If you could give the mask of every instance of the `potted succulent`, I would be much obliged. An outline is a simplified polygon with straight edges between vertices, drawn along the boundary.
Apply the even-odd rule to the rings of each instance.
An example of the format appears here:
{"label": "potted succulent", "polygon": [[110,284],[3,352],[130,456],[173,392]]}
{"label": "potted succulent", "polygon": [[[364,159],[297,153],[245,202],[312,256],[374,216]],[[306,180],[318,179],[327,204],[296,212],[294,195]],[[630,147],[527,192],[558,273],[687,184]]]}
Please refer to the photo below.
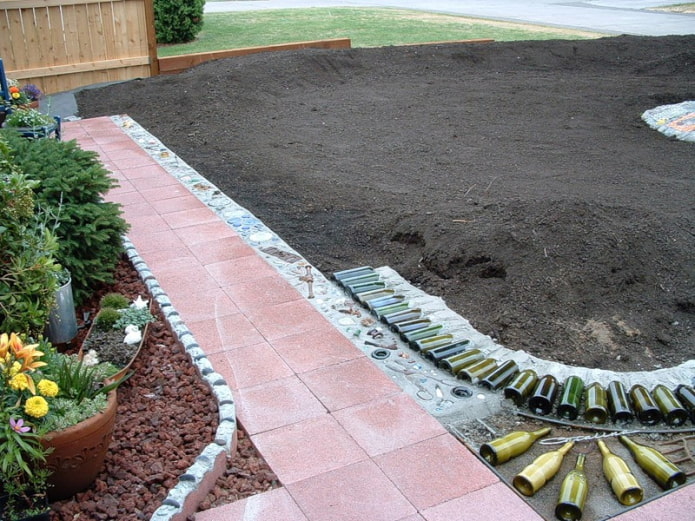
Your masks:
{"label": "potted succulent", "polygon": [[1,333],[0,338],[0,452],[0,479],[7,497],[2,519],[14,520],[47,511],[47,500],[66,498],[87,487],[96,477],[101,468],[111,437],[117,405],[115,390],[125,378],[115,381],[111,379],[118,370],[108,363],[89,367],[77,357],[57,352],[46,340],[33,343],[15,333]]}

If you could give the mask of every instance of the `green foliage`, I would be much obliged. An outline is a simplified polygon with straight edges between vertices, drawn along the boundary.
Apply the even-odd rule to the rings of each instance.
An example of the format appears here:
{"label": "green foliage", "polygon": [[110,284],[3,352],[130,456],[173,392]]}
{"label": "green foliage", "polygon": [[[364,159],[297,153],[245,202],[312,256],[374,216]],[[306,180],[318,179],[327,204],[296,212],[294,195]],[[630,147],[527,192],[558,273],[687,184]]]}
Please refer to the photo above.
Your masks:
{"label": "green foliage", "polygon": [[120,205],[103,201],[103,194],[117,185],[100,162],[95,152],[81,150],[74,141],[41,140],[30,141],[8,132],[3,134],[13,149],[12,160],[28,177],[40,182],[35,189],[36,200],[42,207],[53,210],[58,216],[59,224],[55,231],[58,241],[56,257],[72,276],[72,288],[75,301],[79,306],[101,283],[112,282],[115,267],[123,250],[122,239],[128,228],[127,223],[122,219]]}
{"label": "green foliage", "polygon": [[115,328],[115,325],[121,317],[121,313],[116,309],[107,307],[101,309],[95,318],[94,322],[96,329],[103,331],[107,331]]}
{"label": "green foliage", "polygon": [[0,331],[21,331],[31,335],[42,333],[55,300],[55,295],[58,285],[56,276],[60,268],[54,258],[58,245],[48,221],[46,212],[35,206],[33,189],[38,185],[26,177],[12,161],[12,149],[0,138],[0,249],[3,253],[0,259]]}
{"label": "green foliage", "polygon": [[155,30],[158,43],[185,43],[193,40],[203,27],[203,16],[205,0],[154,0]]}
{"label": "green foliage", "polygon": [[68,399],[76,406],[80,406],[84,400],[92,400],[101,394],[106,395],[110,391],[120,385],[126,378],[104,385],[104,381],[117,372],[116,368],[109,364],[102,364],[91,366],[86,365],[80,358],[59,353],[51,353],[48,362],[51,369],[49,374],[58,386],[60,390],[59,397]]}
{"label": "green foliage", "polygon": [[121,309],[127,308],[130,303],[127,297],[119,293],[108,293],[101,298],[100,303],[100,308],[111,308],[116,310]]}
{"label": "green foliage", "polygon": [[156,319],[154,317],[147,308],[138,309],[133,307],[130,307],[119,312],[120,316],[114,325],[114,329],[125,329],[126,326],[130,325],[134,325],[141,329],[147,324],[152,322]]}
{"label": "green foliage", "polygon": [[19,128],[24,127],[36,127],[49,126],[55,124],[56,122],[53,117],[42,113],[35,109],[14,109],[10,115],[6,118],[5,123],[6,127],[15,127]]}

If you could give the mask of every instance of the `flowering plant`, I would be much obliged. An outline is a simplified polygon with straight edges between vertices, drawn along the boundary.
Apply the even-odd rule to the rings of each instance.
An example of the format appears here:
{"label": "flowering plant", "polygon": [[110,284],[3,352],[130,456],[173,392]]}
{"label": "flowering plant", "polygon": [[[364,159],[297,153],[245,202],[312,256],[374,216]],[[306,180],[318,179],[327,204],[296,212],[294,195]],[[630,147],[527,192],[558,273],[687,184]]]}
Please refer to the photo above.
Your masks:
{"label": "flowering plant", "polygon": [[17,106],[27,105],[32,102],[40,100],[43,96],[43,94],[39,87],[33,84],[26,84],[22,86],[15,80],[8,79],[8,88],[9,100],[4,100],[5,104],[10,107]]}

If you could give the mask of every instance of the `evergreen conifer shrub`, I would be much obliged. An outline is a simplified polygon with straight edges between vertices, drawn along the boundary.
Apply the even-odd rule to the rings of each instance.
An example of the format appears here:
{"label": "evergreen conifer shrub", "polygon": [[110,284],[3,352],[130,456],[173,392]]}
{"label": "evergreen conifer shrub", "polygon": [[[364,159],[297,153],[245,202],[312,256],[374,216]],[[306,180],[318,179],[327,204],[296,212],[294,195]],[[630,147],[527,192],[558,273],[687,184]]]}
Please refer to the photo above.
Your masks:
{"label": "evergreen conifer shrub", "polygon": [[203,24],[203,17],[205,0],[154,0],[155,29],[157,42],[166,44],[183,43],[193,41],[202,28]]}

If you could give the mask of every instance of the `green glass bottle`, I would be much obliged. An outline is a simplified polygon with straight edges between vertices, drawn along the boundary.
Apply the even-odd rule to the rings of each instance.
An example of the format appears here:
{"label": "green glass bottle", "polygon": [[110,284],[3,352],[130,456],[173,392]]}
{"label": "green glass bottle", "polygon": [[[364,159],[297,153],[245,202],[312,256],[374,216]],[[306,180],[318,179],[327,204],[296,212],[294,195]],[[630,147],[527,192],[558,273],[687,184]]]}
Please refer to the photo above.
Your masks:
{"label": "green glass bottle", "polygon": [[690,416],[691,422],[695,423],[695,390],[692,388],[681,383],[676,389],[676,394],[678,398],[681,403],[688,411]]}
{"label": "green glass bottle", "polygon": [[579,454],[574,469],[569,472],[565,477],[561,485],[558,499],[555,510],[556,517],[562,521],[575,521],[581,519],[589,488],[587,477],[584,471],[585,454]]}
{"label": "green glass bottle", "polygon": [[437,365],[444,359],[461,353],[471,348],[469,340],[462,340],[460,341],[443,346],[428,350],[424,354],[425,358],[429,359]]}
{"label": "green glass bottle", "polygon": [[574,420],[576,419],[579,413],[579,409],[583,391],[584,389],[584,382],[580,377],[572,375],[565,380],[557,409],[558,416],[565,419]]}
{"label": "green glass bottle", "polygon": [[339,281],[339,282],[345,279],[353,278],[374,273],[375,273],[374,267],[368,266],[364,266],[356,268],[334,272],[332,276],[334,280]]}
{"label": "green glass bottle", "polygon": [[348,288],[355,285],[369,282],[378,281],[380,278],[379,274],[375,272],[371,272],[352,277],[341,279],[340,283],[344,288]]}
{"label": "green glass bottle", "polygon": [[[379,318],[385,315],[407,310],[410,309],[410,304],[406,301],[401,302],[393,304],[378,308],[374,310],[375,315]],[[368,306],[370,300],[362,301],[363,304]],[[359,295],[357,300],[360,301]]]}
{"label": "green glass bottle", "polygon": [[396,292],[392,289],[387,288],[385,289],[380,289],[368,292],[355,296],[359,303],[365,304],[371,300],[391,296]]}
{"label": "green glass bottle", "polygon": [[389,326],[398,323],[416,319],[422,317],[422,312],[421,308],[408,308],[401,311],[386,314],[382,313],[380,309],[375,310],[375,312],[381,321]]}
{"label": "green glass bottle", "polygon": [[607,399],[607,392],[598,382],[594,382],[586,388],[585,395],[585,404],[584,419],[592,423],[598,424],[602,424],[606,422],[608,416]]}
{"label": "green glass bottle", "polygon": [[635,415],[642,424],[647,425],[654,425],[658,423],[662,420],[662,414],[659,408],[649,392],[643,385],[637,384],[632,387],[629,393],[634,409]]}
{"label": "green glass bottle", "polygon": [[652,395],[660,410],[667,424],[671,426],[681,426],[686,422],[689,416],[688,411],[681,404],[671,389],[662,384],[657,384],[652,391]]}
{"label": "green glass bottle", "polygon": [[391,326],[391,330],[400,334],[404,334],[408,332],[419,330],[431,326],[433,322],[427,318],[419,318],[417,319],[398,323]]}
{"label": "green glass bottle", "polygon": [[443,360],[440,363],[440,367],[449,371],[454,375],[457,375],[459,371],[460,371],[467,367],[477,363],[484,359],[483,353],[477,349],[472,349],[465,352]]}
{"label": "green glass bottle", "polygon": [[524,453],[540,438],[550,433],[551,429],[547,427],[534,431],[514,431],[504,436],[483,444],[479,450],[480,455],[489,463],[494,466],[502,464]]}
{"label": "green glass bottle", "polygon": [[541,415],[546,415],[551,413],[558,391],[558,383],[554,376],[550,375],[546,375],[540,378],[534,390],[529,399],[528,405],[530,410],[536,414]]}
{"label": "green glass bottle", "polygon": [[463,368],[456,373],[457,378],[475,383],[491,373],[497,368],[497,361],[491,358],[486,358],[476,363]]}
{"label": "green glass bottle", "polygon": [[381,309],[384,308],[405,302],[405,296],[401,295],[395,295],[391,296],[375,299],[371,300],[367,302],[367,308],[376,313]]}
{"label": "green glass bottle", "polygon": [[412,342],[409,344],[412,349],[421,353],[425,353],[430,350],[450,344],[454,338],[452,334],[440,334],[424,339]]}
{"label": "green glass bottle", "polygon": [[504,386],[518,371],[518,365],[512,360],[507,360],[500,365],[492,372],[479,381],[479,385],[488,389],[495,391]]}
{"label": "green glass bottle", "polygon": [[650,447],[637,443],[623,435],[619,436],[619,440],[629,449],[636,463],[661,487],[666,490],[674,488],[685,483],[687,478],[685,474],[681,470],[658,451]]}
{"label": "green glass bottle", "polygon": [[405,333],[400,335],[403,340],[408,343],[412,346],[415,341],[433,337],[439,334],[444,325],[440,324],[435,324],[428,327]]}
{"label": "green glass bottle", "polygon": [[352,295],[357,297],[359,299],[364,298],[364,294],[379,290],[383,290],[386,286],[385,282],[377,280],[363,283],[358,283],[353,285],[345,286],[346,290]]}
{"label": "green glass bottle", "polygon": [[514,477],[512,482],[514,487],[521,493],[526,496],[532,496],[550,480],[559,471],[564,457],[569,450],[574,446],[574,442],[571,441],[566,443],[559,449],[541,455]]}
{"label": "green glass bottle", "polygon": [[531,369],[526,369],[515,376],[513,380],[505,387],[504,392],[505,398],[510,399],[514,402],[516,406],[521,407],[526,401],[537,384],[538,378],[536,372]]}
{"label": "green glass bottle", "polygon": [[603,472],[613,491],[620,503],[627,506],[632,506],[642,501],[644,493],[642,488],[628,466],[623,459],[611,452],[603,441],[599,440],[597,443],[602,454],[603,458]]}
{"label": "green glass bottle", "polygon": [[620,381],[613,381],[609,383],[607,392],[608,396],[608,403],[612,421],[616,423],[628,423],[632,421],[634,417],[627,394],[623,385]]}

